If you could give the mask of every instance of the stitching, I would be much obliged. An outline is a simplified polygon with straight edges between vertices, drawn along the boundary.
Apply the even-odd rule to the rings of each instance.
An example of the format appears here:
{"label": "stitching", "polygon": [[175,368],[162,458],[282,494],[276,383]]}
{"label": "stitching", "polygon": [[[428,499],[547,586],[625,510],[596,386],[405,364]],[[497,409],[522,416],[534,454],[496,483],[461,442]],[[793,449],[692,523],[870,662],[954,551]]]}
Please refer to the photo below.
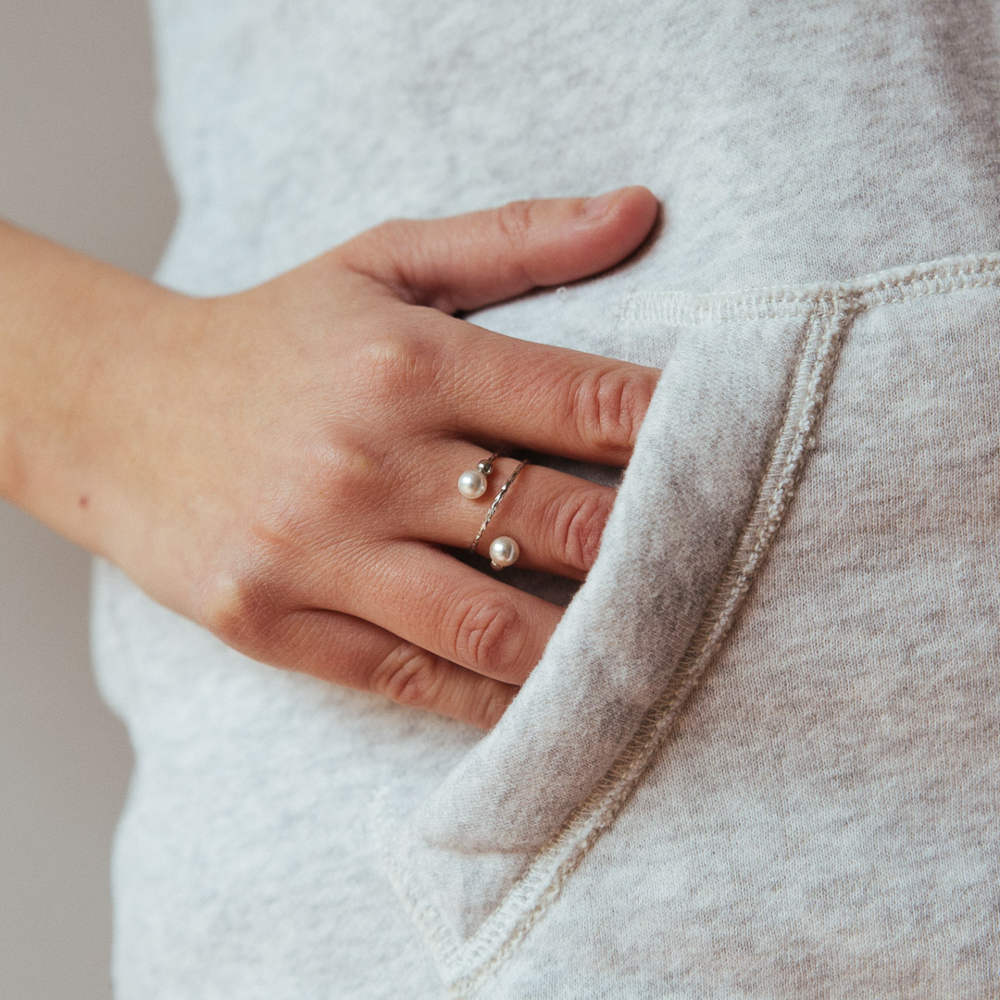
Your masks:
{"label": "stitching", "polygon": [[729,632],[794,495],[833,376],[845,335],[857,316],[873,306],[899,304],[911,298],[1000,284],[999,253],[975,258],[964,257],[872,275],[835,286],[702,296],[673,291],[657,297],[637,296],[632,302],[656,306],[652,311],[621,314],[688,323],[753,316],[807,316],[804,333],[779,435],[733,558],[719,582],[696,633],[664,691],[647,712],[625,750],[582,803],[576,807],[475,934],[462,944],[418,886],[409,852],[401,865],[389,849],[390,823],[381,788],[372,799],[372,816],[386,869],[439,962],[450,996],[470,999],[529,932],[600,835],[610,826],[670,729],[672,721]]}
{"label": "stitching", "polygon": [[393,815],[387,801],[390,785],[378,787],[370,800],[367,813],[372,840],[391,882],[405,902],[415,923],[431,950],[431,954],[444,956],[440,964],[441,970],[446,972],[452,956],[459,950],[460,944],[444,922],[438,909],[426,899],[426,895],[416,883],[412,875],[413,868],[407,851],[406,864],[400,864],[390,847],[394,831],[403,828],[401,820]]}
{"label": "stitching", "polygon": [[956,257],[937,263],[920,264],[864,276],[852,281],[831,284],[715,293],[668,291],[657,293],[637,293],[624,301],[619,314],[621,323],[661,322],[670,325],[698,325],[709,322],[806,316],[818,307],[822,313],[832,314],[842,309],[868,308],[880,304],[897,304],[927,295],[943,294],[959,289],[988,286],[1000,280],[1000,253],[975,257]]}
{"label": "stitching", "polygon": [[[808,323],[777,443],[737,549],[696,634],[667,687],[647,713],[625,751],[584,802],[573,813],[467,947],[466,966],[492,951],[485,963],[453,984],[457,996],[470,996],[509,955],[560,892],[564,883],[598,838],[612,823],[671,727],[674,718],[728,633],[749,589],[754,574],[764,558],[786,512],[809,449],[845,332],[855,312],[828,315],[818,309]],[[537,895],[534,903],[503,937],[503,911],[530,895]]]}

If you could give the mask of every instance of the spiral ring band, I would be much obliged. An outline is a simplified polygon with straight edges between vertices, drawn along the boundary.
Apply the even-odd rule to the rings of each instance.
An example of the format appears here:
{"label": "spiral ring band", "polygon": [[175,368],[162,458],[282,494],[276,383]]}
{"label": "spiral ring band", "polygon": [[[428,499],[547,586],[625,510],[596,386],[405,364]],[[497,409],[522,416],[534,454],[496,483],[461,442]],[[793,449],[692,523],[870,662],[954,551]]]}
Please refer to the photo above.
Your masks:
{"label": "spiral ring band", "polygon": [[522,460],[511,473],[492,501],[479,530],[468,551],[474,554],[479,543],[506,492],[513,483],[523,468],[527,464],[527,460]]}

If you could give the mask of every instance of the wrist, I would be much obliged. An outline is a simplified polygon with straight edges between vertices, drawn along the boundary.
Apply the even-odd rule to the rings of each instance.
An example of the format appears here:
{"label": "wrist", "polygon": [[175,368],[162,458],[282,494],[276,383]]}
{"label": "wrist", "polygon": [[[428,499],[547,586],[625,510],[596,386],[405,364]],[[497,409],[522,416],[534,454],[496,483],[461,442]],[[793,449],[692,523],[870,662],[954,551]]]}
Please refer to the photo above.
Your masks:
{"label": "wrist", "polygon": [[123,513],[114,477],[122,464],[117,453],[140,413],[127,410],[150,402],[136,399],[128,384],[142,356],[146,341],[159,339],[176,322],[188,322],[190,299],[106,264],[80,255],[34,236],[4,227],[0,234],[0,301],[5,302],[0,340],[6,363],[0,377],[0,495],[88,550],[105,555],[115,519]]}

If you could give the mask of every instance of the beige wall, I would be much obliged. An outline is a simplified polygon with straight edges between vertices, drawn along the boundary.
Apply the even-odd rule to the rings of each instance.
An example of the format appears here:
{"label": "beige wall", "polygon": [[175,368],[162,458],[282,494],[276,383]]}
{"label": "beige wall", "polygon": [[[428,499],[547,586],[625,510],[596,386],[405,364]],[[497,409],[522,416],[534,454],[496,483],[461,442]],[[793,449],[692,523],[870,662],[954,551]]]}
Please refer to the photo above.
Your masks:
{"label": "beige wall", "polygon": [[[87,1000],[109,996],[110,926],[109,859],[112,831],[123,802],[132,760],[126,730],[99,700],[91,671],[87,631],[89,557],[0,500],[0,997],[22,1000]],[[139,0],[7,0],[0,9],[0,216],[139,273],[150,274],[169,232],[176,207],[151,124],[153,93],[146,7]]]}

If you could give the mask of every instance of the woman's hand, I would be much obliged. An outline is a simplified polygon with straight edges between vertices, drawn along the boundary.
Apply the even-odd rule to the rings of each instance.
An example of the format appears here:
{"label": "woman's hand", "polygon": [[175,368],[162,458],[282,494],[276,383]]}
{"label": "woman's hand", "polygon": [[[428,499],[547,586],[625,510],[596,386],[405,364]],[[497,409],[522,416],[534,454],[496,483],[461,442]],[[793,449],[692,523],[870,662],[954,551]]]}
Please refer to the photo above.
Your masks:
{"label": "woman's hand", "polygon": [[[102,361],[89,370],[84,434],[100,471],[88,478],[87,515],[99,524],[100,549],[156,599],[206,627],[228,644],[254,658],[486,727],[495,723],[540,656],[564,609],[468,566],[447,551],[469,547],[497,490],[516,464],[512,458],[497,459],[485,495],[473,501],[458,493],[457,478],[495,448],[524,448],[608,465],[625,465],[659,374],[658,370],[503,336],[449,315],[603,270],[629,254],[649,231],[658,207],[650,191],[633,186],[596,205],[579,198],[526,201],[442,220],[386,222],[283,275],[238,294],[204,300],[175,296],[156,322],[102,344]],[[478,552],[499,534],[519,540],[522,566],[582,579],[592,562],[615,491],[541,466],[527,465],[500,505]]]}

